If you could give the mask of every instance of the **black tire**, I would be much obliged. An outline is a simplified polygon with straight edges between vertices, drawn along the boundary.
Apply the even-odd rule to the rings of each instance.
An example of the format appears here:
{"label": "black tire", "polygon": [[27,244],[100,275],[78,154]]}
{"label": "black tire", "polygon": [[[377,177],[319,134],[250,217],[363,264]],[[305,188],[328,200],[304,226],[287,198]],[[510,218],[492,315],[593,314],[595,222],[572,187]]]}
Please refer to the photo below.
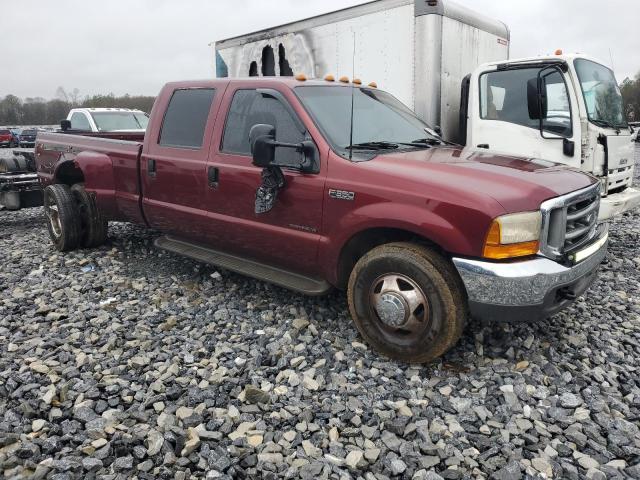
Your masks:
{"label": "black tire", "polygon": [[95,197],[87,192],[82,184],[77,184],[70,187],[78,205],[81,222],[81,236],[80,245],[86,248],[94,248],[104,244],[107,238],[108,230],[108,224],[100,212],[95,201]]}
{"label": "black tire", "polygon": [[50,237],[56,249],[63,252],[73,250],[79,246],[81,237],[81,223],[79,210],[75,199],[70,189],[67,185],[55,184],[47,187],[44,191],[44,205],[48,228]]}
{"label": "black tire", "polygon": [[462,334],[468,315],[468,309],[463,285],[456,270],[450,262],[432,249],[411,243],[392,243],[377,247],[366,254],[358,261],[350,276],[348,287],[349,308],[356,327],[367,342],[377,351],[393,359],[409,363],[426,363],[438,358],[456,344]]}

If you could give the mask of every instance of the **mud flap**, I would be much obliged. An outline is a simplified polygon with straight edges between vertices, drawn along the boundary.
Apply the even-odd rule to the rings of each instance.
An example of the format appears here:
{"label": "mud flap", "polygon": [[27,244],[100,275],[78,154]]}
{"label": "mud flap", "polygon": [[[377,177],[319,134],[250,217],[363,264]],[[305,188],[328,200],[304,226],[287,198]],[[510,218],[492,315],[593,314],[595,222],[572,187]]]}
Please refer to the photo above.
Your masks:
{"label": "mud flap", "polygon": [[255,213],[260,214],[269,212],[275,204],[279,190],[285,186],[285,181],[284,176],[280,167],[274,166],[270,166],[263,169],[261,176],[262,176],[262,182],[256,193],[255,206]]}

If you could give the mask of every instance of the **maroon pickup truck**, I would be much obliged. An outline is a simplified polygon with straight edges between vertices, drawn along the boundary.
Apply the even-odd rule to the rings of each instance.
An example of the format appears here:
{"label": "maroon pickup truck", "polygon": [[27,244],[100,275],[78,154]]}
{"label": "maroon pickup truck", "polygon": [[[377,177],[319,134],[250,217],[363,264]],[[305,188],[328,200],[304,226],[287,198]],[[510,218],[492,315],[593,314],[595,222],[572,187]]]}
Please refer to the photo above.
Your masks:
{"label": "maroon pickup truck", "polygon": [[606,225],[597,225],[600,196],[600,183],[591,176],[541,160],[499,156],[445,144],[434,131],[391,95],[371,86],[290,78],[254,78],[171,83],[164,87],[154,105],[146,135],[142,141],[63,133],[38,135],[36,150],[38,173],[45,190],[45,208],[51,240],[60,251],[100,245],[107,238],[107,221],[127,221],[153,228],[165,234],[156,240],[157,247],[308,294],[323,295],[334,287],[347,290],[350,313],[361,335],[377,350],[393,358],[411,362],[425,362],[440,356],[457,342],[469,315],[488,320],[542,319],[562,309],[589,287],[606,252],[608,234]]}

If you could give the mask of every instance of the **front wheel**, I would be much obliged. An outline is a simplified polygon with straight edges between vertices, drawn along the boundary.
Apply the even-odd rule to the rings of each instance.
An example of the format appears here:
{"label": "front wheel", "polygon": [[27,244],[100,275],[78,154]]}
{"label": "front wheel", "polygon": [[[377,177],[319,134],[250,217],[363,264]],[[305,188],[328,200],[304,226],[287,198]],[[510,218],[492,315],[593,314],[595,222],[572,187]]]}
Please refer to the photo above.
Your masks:
{"label": "front wheel", "polygon": [[462,334],[468,313],[462,282],[450,262],[432,249],[411,243],[392,243],[375,248],[361,258],[357,263],[349,277],[348,296],[350,312],[357,328],[366,341],[377,351],[391,358],[410,363],[425,363],[439,357],[456,344]]}
{"label": "front wheel", "polygon": [[78,206],[74,197],[70,189],[67,185],[59,184],[54,184],[45,188],[44,193],[44,207],[47,218],[47,222],[49,234],[52,241],[57,250],[62,251],[67,251],[75,249],[79,246],[81,238],[81,225]]}

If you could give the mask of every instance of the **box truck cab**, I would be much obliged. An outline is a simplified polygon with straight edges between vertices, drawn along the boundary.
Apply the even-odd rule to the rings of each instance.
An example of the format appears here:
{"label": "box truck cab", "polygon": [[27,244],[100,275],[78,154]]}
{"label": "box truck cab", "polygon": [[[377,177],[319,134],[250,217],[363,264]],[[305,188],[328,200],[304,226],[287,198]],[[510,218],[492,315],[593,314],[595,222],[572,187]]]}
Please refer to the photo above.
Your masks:
{"label": "box truck cab", "polygon": [[472,147],[488,149],[505,154],[525,155],[568,165],[600,177],[604,198],[601,207],[600,219],[608,219],[640,204],[640,192],[632,187],[634,164],[634,151],[632,131],[625,120],[622,97],[613,72],[598,61],[585,55],[564,55],[559,51],[552,56],[488,63],[479,67],[463,81],[461,129],[466,132],[466,139],[462,134],[462,142]]}
{"label": "box truck cab", "polygon": [[631,133],[622,114],[622,100],[612,71],[601,63],[584,55],[558,55],[509,61],[510,30],[505,24],[446,0],[379,0],[311,18],[215,42],[216,77],[289,76],[300,73],[310,78],[323,78],[327,75],[357,77],[367,83],[373,81],[410,107],[446,140],[477,149],[568,164],[601,179],[603,199],[600,218],[604,220],[640,204],[640,192],[631,187],[634,166]]}

